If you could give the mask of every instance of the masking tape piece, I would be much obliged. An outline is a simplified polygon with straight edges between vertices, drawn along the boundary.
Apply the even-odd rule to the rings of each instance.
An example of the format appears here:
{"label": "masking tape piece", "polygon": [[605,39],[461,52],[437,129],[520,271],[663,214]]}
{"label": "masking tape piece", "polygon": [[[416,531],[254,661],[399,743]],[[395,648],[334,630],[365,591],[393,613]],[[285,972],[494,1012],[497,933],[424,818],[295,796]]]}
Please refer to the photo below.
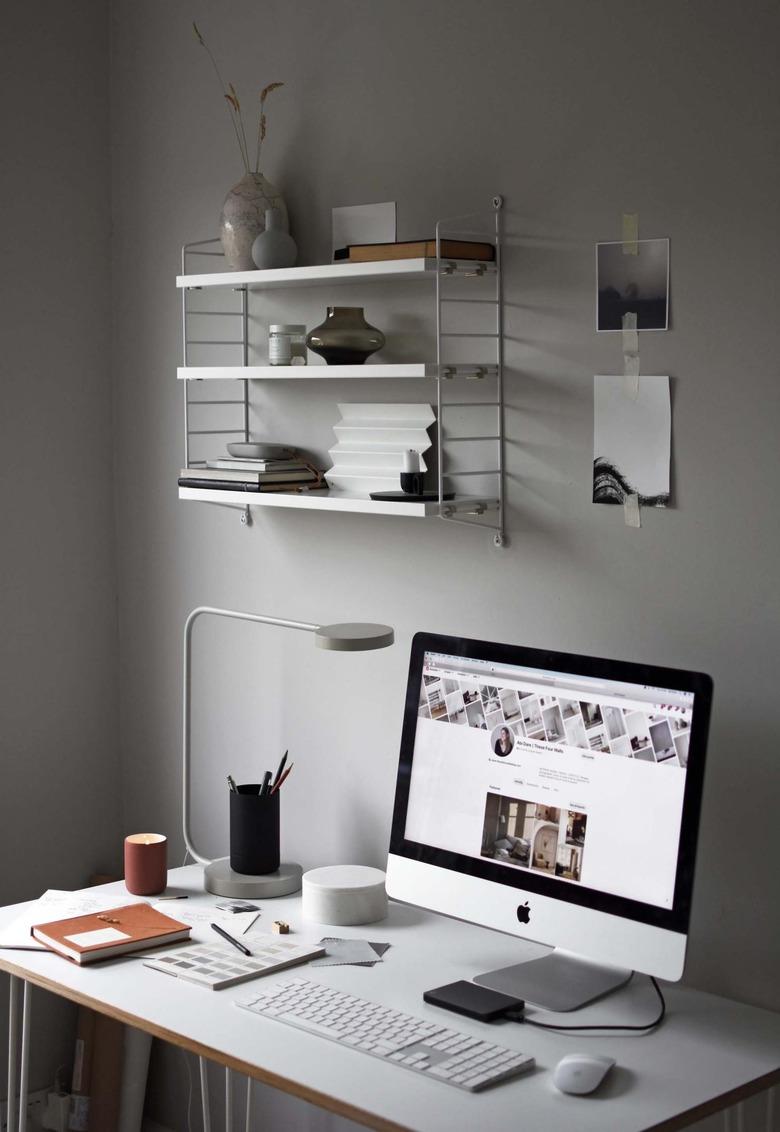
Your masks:
{"label": "masking tape piece", "polygon": [[633,401],[638,398],[640,365],[637,323],[637,312],[626,312],[622,317],[623,366],[625,391]]}
{"label": "masking tape piece", "polygon": [[637,330],[638,320],[637,312],[633,311],[629,311],[624,313],[621,320],[622,332],[623,350],[624,354],[638,354],[639,350],[638,329]]}
{"label": "masking tape piece", "polygon": [[627,526],[637,528],[641,528],[641,523],[639,502],[637,494],[628,494],[624,501],[624,519]]}
{"label": "masking tape piece", "polygon": [[638,256],[639,213],[622,213],[622,250],[624,255]]}
{"label": "masking tape piece", "polygon": [[637,401],[639,390],[639,357],[635,355],[624,355],[624,388],[626,393],[632,400]]}

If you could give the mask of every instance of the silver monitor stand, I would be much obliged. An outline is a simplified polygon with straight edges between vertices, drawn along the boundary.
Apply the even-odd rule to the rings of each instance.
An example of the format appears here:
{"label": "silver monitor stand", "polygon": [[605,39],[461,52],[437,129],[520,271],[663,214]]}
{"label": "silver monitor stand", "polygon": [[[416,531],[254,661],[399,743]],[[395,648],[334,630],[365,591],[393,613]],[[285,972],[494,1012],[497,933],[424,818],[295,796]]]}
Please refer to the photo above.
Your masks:
{"label": "silver monitor stand", "polygon": [[486,973],[475,978],[476,983],[523,1000],[544,1009],[556,1012],[572,1011],[625,985],[634,973],[626,969],[609,967],[589,961],[567,951],[555,949],[546,956]]}

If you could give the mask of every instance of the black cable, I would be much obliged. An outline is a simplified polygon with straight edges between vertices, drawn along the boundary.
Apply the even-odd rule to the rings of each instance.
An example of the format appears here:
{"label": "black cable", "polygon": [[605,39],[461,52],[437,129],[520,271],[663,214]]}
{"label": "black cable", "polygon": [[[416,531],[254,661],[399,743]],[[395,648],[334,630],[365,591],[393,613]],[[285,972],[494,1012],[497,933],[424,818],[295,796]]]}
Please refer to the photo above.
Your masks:
{"label": "black cable", "polygon": [[661,1004],[660,1012],[654,1020],[644,1025],[617,1024],[566,1025],[555,1023],[545,1023],[532,1020],[522,1014],[517,1015],[507,1011],[506,1017],[517,1022],[549,1030],[562,1031],[637,1031],[646,1032],[659,1026],[665,1017],[666,1011],[666,1003],[661,990],[655,978],[649,975],[650,981],[656,992]]}

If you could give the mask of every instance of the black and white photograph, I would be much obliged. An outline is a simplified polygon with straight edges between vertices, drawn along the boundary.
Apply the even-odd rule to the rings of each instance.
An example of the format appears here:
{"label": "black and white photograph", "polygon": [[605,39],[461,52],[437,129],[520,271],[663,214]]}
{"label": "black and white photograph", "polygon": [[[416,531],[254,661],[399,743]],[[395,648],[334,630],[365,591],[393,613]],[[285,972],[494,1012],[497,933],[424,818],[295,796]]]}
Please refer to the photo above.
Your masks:
{"label": "black and white photograph", "polygon": [[662,761],[675,755],[675,750],[672,741],[671,730],[668,721],[664,719],[660,722],[651,724],[649,729],[651,738],[651,743],[656,755],[657,761]]}
{"label": "black and white photograph", "polygon": [[579,882],[581,877],[582,848],[566,844],[558,847],[555,871],[556,877]]}
{"label": "black and white photograph", "polygon": [[580,846],[584,845],[585,835],[587,823],[587,815],[583,812],[572,810],[566,811],[566,831],[565,835],[566,843]]}
{"label": "black and white photograph", "polygon": [[581,702],[580,705],[585,727],[589,728],[593,726],[599,725],[603,722],[600,705],[592,702]]}
{"label": "black and white photograph", "polygon": [[506,721],[512,721],[519,717],[520,713],[520,705],[518,696],[515,690],[505,688],[500,691],[499,696],[502,712]]}
{"label": "black and white photograph", "polygon": [[521,716],[527,733],[531,734],[531,731],[540,729],[542,725],[542,718],[540,705],[538,698],[529,699],[523,700],[521,704]]}
{"label": "black and white photograph", "polygon": [[459,688],[446,695],[445,701],[449,722],[454,724],[467,725],[466,712],[462,694]]}
{"label": "black and white photograph", "polygon": [[642,507],[666,507],[670,499],[671,409],[668,376],[641,376],[633,392],[627,385],[626,378],[620,375],[597,375],[594,379],[594,431],[593,504],[623,505],[629,495],[636,495]]}
{"label": "black and white photograph", "polygon": [[668,329],[669,311],[669,239],[650,239],[628,244],[620,242],[606,242],[596,244],[597,283],[597,331],[622,331],[624,324],[624,316],[629,313],[636,316],[636,329],[640,331]]}
{"label": "black and white photograph", "polygon": [[608,737],[613,740],[625,734],[625,728],[623,716],[621,709],[613,706],[605,706],[603,709],[603,716],[607,731]]}
{"label": "black and white photograph", "polygon": [[467,702],[465,708],[466,716],[469,726],[479,729],[486,729],[487,726],[481,702],[478,698],[477,701]]}
{"label": "black and white photograph", "polygon": [[566,742],[572,747],[588,749],[588,742],[582,720],[578,713],[575,719],[565,720]]}
{"label": "black and white photograph", "polygon": [[504,725],[504,721],[502,713],[498,709],[491,712],[485,712],[485,718],[487,729],[493,732],[498,727]]}
{"label": "black and white photograph", "polygon": [[629,739],[625,734],[609,741],[610,752],[614,755],[622,757],[631,757],[632,750]]}
{"label": "black and white photograph", "polygon": [[542,715],[547,740],[552,743],[564,741],[564,732],[560,709],[557,704],[543,710]]}

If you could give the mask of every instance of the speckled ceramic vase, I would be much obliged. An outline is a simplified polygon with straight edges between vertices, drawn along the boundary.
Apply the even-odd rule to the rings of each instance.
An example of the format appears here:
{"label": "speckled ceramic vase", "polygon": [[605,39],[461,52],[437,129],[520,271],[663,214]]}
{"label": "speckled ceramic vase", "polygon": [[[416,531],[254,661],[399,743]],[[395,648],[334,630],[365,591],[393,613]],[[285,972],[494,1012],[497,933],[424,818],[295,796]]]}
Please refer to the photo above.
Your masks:
{"label": "speckled ceramic vase", "polygon": [[252,256],[252,246],[257,236],[265,230],[265,215],[267,210],[276,209],[280,213],[282,229],[288,231],[288,217],[286,205],[279,191],[260,173],[248,173],[229,191],[223,204],[220,219],[220,237],[227,263],[233,271],[254,271],[255,266]]}

